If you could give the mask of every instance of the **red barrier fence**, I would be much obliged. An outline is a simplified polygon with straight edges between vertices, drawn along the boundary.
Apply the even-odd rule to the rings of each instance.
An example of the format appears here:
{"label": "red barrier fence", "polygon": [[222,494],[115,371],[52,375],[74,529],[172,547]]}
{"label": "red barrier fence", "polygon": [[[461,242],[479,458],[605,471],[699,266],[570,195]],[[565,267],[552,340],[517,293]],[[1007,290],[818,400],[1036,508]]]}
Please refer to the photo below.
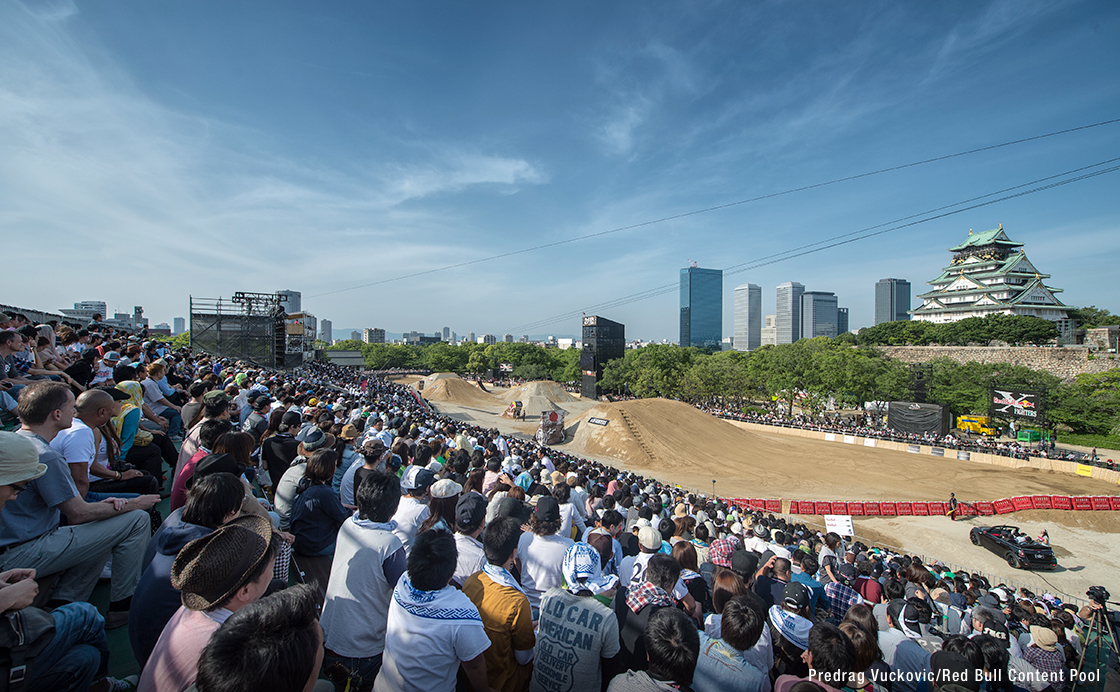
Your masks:
{"label": "red barrier fence", "polygon": [[[958,516],[990,516],[1035,509],[1050,509],[1084,511],[1120,511],[1120,496],[1079,496],[1035,495],[1031,496],[1019,496],[991,501],[964,502],[958,503]],[[800,500],[790,502],[789,514],[818,515],[829,514],[859,516],[946,516],[949,512],[947,502],[937,501],[857,502]],[[773,513],[781,513],[782,500],[748,500],[738,499],[730,501],[742,508],[751,508]]]}

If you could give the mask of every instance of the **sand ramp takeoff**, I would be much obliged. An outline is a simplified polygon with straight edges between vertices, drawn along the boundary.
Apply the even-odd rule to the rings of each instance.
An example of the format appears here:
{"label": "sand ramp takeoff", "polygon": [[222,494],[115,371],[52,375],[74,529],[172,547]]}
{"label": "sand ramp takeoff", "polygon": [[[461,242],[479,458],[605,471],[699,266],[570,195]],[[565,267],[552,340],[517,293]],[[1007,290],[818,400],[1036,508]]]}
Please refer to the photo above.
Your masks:
{"label": "sand ramp takeoff", "polygon": [[488,409],[502,408],[505,402],[492,395],[484,392],[474,385],[461,379],[453,377],[444,377],[425,383],[425,387],[421,394],[426,400],[447,402],[460,405],[484,407]]}
{"label": "sand ramp takeoff", "polygon": [[549,381],[533,381],[512,388],[500,394],[503,399],[510,401],[519,400],[524,401],[535,398],[546,399],[556,404],[561,404],[578,400],[555,382]]}
{"label": "sand ramp takeoff", "polygon": [[[785,453],[785,445],[732,425],[684,403],[661,399],[646,399],[633,401],[600,403],[578,418],[572,445],[592,456],[623,459],[635,465],[651,468],[668,468],[714,464],[731,467],[757,456]],[[589,421],[594,418],[608,421],[607,425],[596,425]]]}

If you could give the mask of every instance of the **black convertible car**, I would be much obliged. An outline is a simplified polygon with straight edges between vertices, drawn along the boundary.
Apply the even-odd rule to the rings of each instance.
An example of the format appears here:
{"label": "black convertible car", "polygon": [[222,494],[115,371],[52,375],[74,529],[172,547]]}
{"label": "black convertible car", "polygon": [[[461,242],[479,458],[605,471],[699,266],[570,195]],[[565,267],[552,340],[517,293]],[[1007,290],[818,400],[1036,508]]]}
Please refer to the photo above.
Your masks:
{"label": "black convertible car", "polygon": [[1050,546],[1039,543],[1020,531],[1018,527],[1004,525],[991,527],[976,527],[971,530],[970,537],[973,544],[985,547],[1004,558],[1011,567],[1023,569],[1053,569],[1058,565]]}

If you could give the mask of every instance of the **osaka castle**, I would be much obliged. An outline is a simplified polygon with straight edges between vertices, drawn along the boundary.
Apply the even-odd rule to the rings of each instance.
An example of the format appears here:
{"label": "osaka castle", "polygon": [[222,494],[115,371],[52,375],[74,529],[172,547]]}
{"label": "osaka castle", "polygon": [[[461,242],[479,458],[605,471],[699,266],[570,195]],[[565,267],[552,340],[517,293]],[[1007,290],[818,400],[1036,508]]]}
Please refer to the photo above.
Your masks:
{"label": "osaka castle", "polygon": [[951,262],[938,277],[928,282],[934,290],[918,296],[924,303],[918,308],[910,311],[913,319],[937,323],[953,322],[972,317],[983,317],[994,314],[1033,316],[1059,322],[1059,331],[1063,332],[1068,315],[1066,306],[1054,296],[1063,290],[1044,285],[1043,280],[1050,278],[1050,274],[1041,274],[1028,259],[1021,243],[1012,241],[1001,226],[977,234],[971,231],[964,242],[948,250],[952,253]]}

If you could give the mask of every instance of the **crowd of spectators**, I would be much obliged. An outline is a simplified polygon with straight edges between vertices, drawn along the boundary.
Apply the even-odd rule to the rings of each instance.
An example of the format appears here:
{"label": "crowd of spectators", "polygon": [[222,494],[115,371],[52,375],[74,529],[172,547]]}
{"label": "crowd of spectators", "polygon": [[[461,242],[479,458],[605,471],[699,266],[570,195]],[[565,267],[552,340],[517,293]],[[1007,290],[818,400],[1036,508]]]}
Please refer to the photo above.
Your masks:
{"label": "crowd of spectators", "polygon": [[[813,530],[784,517],[746,512],[729,503],[440,415],[406,387],[321,362],[283,373],[141,342],[134,358],[110,350],[90,358],[90,371],[111,370],[105,384],[29,379],[16,393],[20,430],[0,437],[0,609],[18,613],[39,604],[54,622],[57,635],[27,668],[27,690],[260,691],[333,690],[691,690],[924,692],[953,683],[970,690],[1063,692],[1070,665],[1084,648],[1089,610],[962,573]],[[132,653],[143,668],[138,680],[106,677],[109,655],[105,630],[127,626]],[[110,604],[103,616],[88,601],[101,573],[110,576]],[[168,516],[152,511],[162,492],[172,499]],[[173,410],[182,422],[182,441],[175,440]]]}

